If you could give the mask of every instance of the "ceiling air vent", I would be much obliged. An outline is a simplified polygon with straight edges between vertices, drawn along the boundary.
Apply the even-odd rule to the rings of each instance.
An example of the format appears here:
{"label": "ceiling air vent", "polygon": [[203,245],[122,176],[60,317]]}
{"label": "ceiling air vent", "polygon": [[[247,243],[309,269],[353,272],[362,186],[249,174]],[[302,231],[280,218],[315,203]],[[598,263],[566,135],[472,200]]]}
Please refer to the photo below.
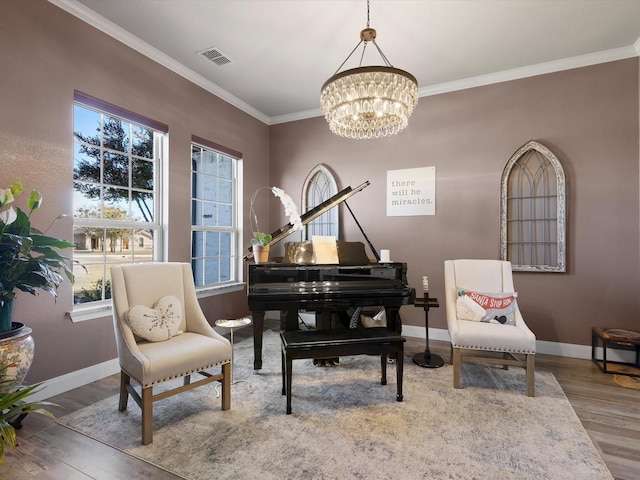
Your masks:
{"label": "ceiling air vent", "polygon": [[212,47],[196,53],[209,61],[214,63],[219,66],[222,66],[226,64],[231,63],[231,60],[223,53],[215,47]]}

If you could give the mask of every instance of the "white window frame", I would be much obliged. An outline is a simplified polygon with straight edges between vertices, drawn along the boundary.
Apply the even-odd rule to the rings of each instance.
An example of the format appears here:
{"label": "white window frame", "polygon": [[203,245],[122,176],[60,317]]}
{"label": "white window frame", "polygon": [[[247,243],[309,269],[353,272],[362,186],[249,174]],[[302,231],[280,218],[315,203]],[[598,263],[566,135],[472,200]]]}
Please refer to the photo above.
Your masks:
{"label": "white window frame", "polygon": [[[194,147],[206,150],[214,154],[223,156],[232,160],[232,191],[232,219],[233,224],[229,226],[201,225],[194,224],[194,214],[193,209],[194,201],[202,201],[203,199],[196,197],[193,181],[198,172],[194,171],[192,158],[191,179],[191,227],[190,236],[192,268],[196,285],[196,292],[199,297],[214,295],[243,289],[242,276],[242,233],[241,229],[242,221],[242,154],[226,147],[196,136],[192,136],[190,156]],[[229,279],[219,282],[199,284],[201,279],[197,278],[200,270],[194,263],[195,259],[206,258],[201,255],[194,256],[193,238],[196,231],[205,232],[223,232],[231,234],[229,261]],[[206,274],[202,271],[204,280]]]}
{"label": "white window frame", "polygon": [[[76,226],[84,226],[102,228],[119,228],[152,230],[154,234],[151,262],[164,261],[164,240],[166,236],[164,217],[163,200],[165,189],[163,172],[166,164],[164,152],[168,151],[167,126],[79,92],[75,92],[74,105],[111,117],[142,127],[153,132],[154,156],[153,210],[153,220],[149,222],[143,222],[127,220],[100,219],[73,217],[74,231]],[[75,304],[68,316],[75,322],[99,318],[109,315],[112,309],[112,300],[108,299]],[[135,252],[134,239],[131,237],[129,261],[122,263],[140,263],[140,258],[136,259]],[[107,262],[106,249],[104,247],[103,262],[103,278],[108,280],[110,276],[107,269],[114,262]],[[102,177],[99,183],[103,187],[108,185]],[[74,145],[80,144],[74,136]],[[100,199],[100,205],[104,206],[104,200]],[[100,148],[104,150],[102,142]],[[76,187],[71,187],[74,192]],[[103,295],[105,286],[103,283]]]}

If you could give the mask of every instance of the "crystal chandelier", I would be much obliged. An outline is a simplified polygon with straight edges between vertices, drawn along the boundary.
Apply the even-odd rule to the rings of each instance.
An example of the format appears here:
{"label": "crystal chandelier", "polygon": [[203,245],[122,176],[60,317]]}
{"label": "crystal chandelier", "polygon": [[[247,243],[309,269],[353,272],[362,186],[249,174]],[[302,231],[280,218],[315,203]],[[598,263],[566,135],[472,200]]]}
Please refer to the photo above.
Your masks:
{"label": "crystal chandelier", "polygon": [[[332,132],[343,137],[358,139],[378,138],[396,134],[405,128],[418,100],[418,88],[416,78],[407,72],[392,66],[376,42],[376,30],[369,27],[369,0],[367,0],[367,27],[360,32],[360,41],[340,66],[334,75],[325,82],[321,89],[321,107]],[[362,66],[362,59],[369,41],[374,44],[384,62],[385,66]],[[363,42],[364,44],[359,67],[340,72],[340,70]]]}

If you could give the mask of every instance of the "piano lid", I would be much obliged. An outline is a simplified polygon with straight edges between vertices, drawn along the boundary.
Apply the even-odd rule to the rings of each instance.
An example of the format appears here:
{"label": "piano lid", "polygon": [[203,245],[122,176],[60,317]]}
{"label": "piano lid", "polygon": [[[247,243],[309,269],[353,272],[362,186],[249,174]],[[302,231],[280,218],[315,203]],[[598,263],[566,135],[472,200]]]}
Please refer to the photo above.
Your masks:
{"label": "piano lid", "polygon": [[[305,225],[334,207],[344,202],[353,195],[367,187],[371,183],[368,181],[365,182],[353,189],[349,186],[327,200],[309,210],[301,215],[301,223]],[[294,231],[293,225],[290,222],[272,233],[272,239],[268,245],[270,246],[276,244],[289,235]],[[245,261],[253,259],[253,253],[251,247],[249,247],[249,252],[243,257]]]}

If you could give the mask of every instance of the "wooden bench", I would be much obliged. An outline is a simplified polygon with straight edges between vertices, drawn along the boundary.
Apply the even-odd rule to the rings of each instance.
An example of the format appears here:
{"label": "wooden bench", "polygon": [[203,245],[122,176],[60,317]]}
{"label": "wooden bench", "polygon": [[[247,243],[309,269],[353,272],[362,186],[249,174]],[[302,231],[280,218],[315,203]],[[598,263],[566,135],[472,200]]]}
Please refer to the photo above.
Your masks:
{"label": "wooden bench", "polygon": [[334,357],[367,354],[381,355],[381,384],[386,386],[387,355],[396,353],[396,363],[397,389],[396,400],[400,402],[403,400],[402,389],[404,344],[405,340],[402,336],[384,327],[350,329],[325,331],[321,330],[313,331],[281,331],[282,349],[282,377],[283,383],[282,394],[286,396],[286,413],[291,414],[292,372],[292,363],[293,359],[329,358]]}

